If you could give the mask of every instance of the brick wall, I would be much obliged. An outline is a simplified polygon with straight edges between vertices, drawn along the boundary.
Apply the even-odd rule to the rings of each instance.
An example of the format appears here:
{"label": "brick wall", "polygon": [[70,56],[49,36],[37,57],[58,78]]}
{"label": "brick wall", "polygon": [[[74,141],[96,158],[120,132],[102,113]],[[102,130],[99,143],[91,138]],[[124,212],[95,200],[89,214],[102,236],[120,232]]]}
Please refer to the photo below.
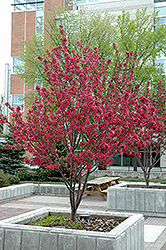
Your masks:
{"label": "brick wall", "polygon": [[17,74],[11,74],[11,82],[10,93],[13,94],[23,94],[23,81],[21,80]]}
{"label": "brick wall", "polygon": [[30,40],[30,39],[35,32],[36,24],[36,11],[27,11],[26,14],[26,40]]}
{"label": "brick wall", "polygon": [[[21,55],[24,50],[24,40],[30,40],[30,39],[35,32],[36,24],[36,11],[30,11],[24,12],[26,11],[22,12],[16,12],[12,13],[12,32],[11,51],[11,56],[21,56]],[[16,74],[12,74],[11,77],[11,94],[23,94],[23,82]],[[25,86],[25,94],[28,94],[33,91],[33,86]],[[26,30],[26,35],[25,32],[25,28]],[[26,23],[25,25],[25,21],[26,19]]]}
{"label": "brick wall", "polygon": [[12,57],[16,56],[20,56],[21,54],[24,50],[24,35],[25,17],[25,12],[15,12],[13,13],[12,14],[12,23],[11,46],[11,55]]}
{"label": "brick wall", "polygon": [[63,6],[63,1],[66,1],[64,0],[45,0],[44,5],[44,9],[48,11],[54,11],[55,10],[55,6]]}
{"label": "brick wall", "polygon": [[[11,55],[12,57],[17,56],[21,56],[24,50],[24,43],[25,39],[29,41],[33,34],[35,34],[36,24],[36,11],[24,11],[22,12],[13,12],[12,15],[12,28],[11,49]],[[11,77],[11,94],[23,94],[23,81],[19,79],[19,78],[16,74],[12,74]],[[48,11],[53,11],[55,10],[55,6],[58,6],[67,5],[65,4],[72,0],[45,0],[44,5],[44,9]],[[31,86],[25,85],[25,96],[29,96],[33,91],[35,86]],[[27,106],[27,101],[26,104]]]}

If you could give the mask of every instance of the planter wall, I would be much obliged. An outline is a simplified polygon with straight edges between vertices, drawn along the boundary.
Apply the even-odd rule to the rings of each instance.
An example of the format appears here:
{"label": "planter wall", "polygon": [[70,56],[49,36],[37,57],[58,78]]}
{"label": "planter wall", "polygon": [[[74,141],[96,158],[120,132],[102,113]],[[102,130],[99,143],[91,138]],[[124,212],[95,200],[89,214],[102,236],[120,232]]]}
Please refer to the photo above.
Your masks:
{"label": "planter wall", "polygon": [[[165,187],[165,189],[149,188],[139,188],[140,184],[145,186],[145,183],[134,183],[129,182],[131,183],[122,183],[108,188],[107,193],[107,208],[108,210],[121,212],[121,211],[125,212],[142,213],[140,214],[151,216],[166,217],[166,185],[156,184],[149,184],[159,188]],[[128,187],[127,186],[132,184],[138,186],[138,187],[134,188]]]}
{"label": "planter wall", "polygon": [[24,184],[20,185],[15,185],[7,187],[0,188],[0,202],[3,201],[11,199],[13,199],[21,197],[29,196],[33,194],[34,194],[35,189],[33,188],[35,188],[34,184]]}
{"label": "planter wall", "polygon": [[57,195],[64,196],[69,194],[69,192],[66,187],[65,185],[61,185],[45,184],[22,184],[20,185],[15,185],[7,187],[0,188],[0,202],[7,200],[14,199],[18,198],[23,197],[29,196],[33,194],[42,194],[53,195]]}
{"label": "planter wall", "polygon": [[109,216],[126,217],[128,218],[111,231],[107,233],[93,232],[81,230],[77,230],[58,228],[41,227],[22,225],[26,220],[47,216],[50,212],[53,213],[60,212],[58,213],[69,212],[69,211],[56,210],[48,208],[49,209],[41,209],[1,221],[0,222],[0,249],[3,250],[33,250],[47,250],[45,249],[54,250],[122,250],[144,250],[144,219],[142,215],[124,214],[108,212],[88,212],[88,214],[98,215],[103,216]]}

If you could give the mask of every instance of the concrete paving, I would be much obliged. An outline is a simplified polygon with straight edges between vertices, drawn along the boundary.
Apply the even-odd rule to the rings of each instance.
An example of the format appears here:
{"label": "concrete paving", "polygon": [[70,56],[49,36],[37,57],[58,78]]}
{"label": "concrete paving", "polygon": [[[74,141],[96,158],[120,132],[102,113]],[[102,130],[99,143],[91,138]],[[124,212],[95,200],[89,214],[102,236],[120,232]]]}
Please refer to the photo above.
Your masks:
{"label": "concrete paving", "polygon": [[[0,220],[14,216],[43,207],[53,207],[69,208],[70,204],[69,197],[47,196],[43,195],[37,196],[39,195],[34,195],[29,197],[13,200],[6,202],[0,203]],[[145,220],[145,241],[144,245],[146,250],[166,250],[166,218],[147,217]],[[93,196],[84,196],[79,208],[79,210],[84,210],[88,209],[92,210],[100,210],[102,211],[107,209],[107,202],[105,201],[99,196],[91,195]]]}

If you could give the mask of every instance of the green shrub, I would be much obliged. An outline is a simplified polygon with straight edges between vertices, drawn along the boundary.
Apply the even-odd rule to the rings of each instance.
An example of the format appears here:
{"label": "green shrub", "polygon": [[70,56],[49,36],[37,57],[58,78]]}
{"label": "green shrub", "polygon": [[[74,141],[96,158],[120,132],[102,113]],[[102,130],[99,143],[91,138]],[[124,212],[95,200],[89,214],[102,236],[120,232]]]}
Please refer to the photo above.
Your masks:
{"label": "green shrub", "polygon": [[[0,143],[0,169],[2,169],[6,175],[6,173],[8,173],[14,175],[16,171],[23,167],[24,161],[24,157],[25,151],[24,147],[18,148],[13,147],[16,145],[17,147],[17,142],[13,139],[10,133],[9,133],[4,136],[4,137],[6,141]],[[5,146],[9,146],[10,147],[5,147]]]}
{"label": "green shrub", "polygon": [[4,174],[3,170],[0,170],[0,187],[5,187],[10,185],[10,180],[9,182],[10,176],[9,174]]}
{"label": "green shrub", "polygon": [[51,169],[39,168],[40,169],[36,169],[36,171],[35,171],[38,177],[38,180],[41,181],[51,181],[51,179],[55,177],[57,178],[61,177],[60,176],[59,172],[55,169]]}
{"label": "green shrub", "polygon": [[33,170],[32,172],[28,171],[28,169],[24,168],[22,169],[21,169],[15,173],[15,177],[17,178],[21,181],[32,181],[49,182],[62,182],[63,180],[58,171],[55,168],[54,170],[50,169],[41,168]]}
{"label": "green shrub", "polygon": [[49,176],[48,181],[53,182],[63,182],[63,178],[61,177],[50,177]]}
{"label": "green shrub", "polygon": [[29,181],[33,180],[33,173],[29,172],[28,172],[26,168],[23,168],[21,169],[15,173],[15,177],[20,179],[20,181]]}
{"label": "green shrub", "polygon": [[11,185],[14,184],[19,184],[20,182],[19,176],[18,178],[16,175],[12,175],[14,176],[10,176],[9,179]]}

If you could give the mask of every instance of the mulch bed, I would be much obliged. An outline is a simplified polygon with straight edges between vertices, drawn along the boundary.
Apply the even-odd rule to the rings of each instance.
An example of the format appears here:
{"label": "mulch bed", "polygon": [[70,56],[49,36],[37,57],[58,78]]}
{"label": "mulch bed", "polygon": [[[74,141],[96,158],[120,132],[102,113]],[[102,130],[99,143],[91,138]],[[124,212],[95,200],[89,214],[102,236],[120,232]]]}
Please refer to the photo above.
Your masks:
{"label": "mulch bed", "polygon": [[118,225],[123,221],[126,219],[122,218],[124,219],[114,218],[109,219],[94,217],[96,216],[91,216],[89,220],[84,219],[80,219],[78,216],[76,219],[76,223],[75,221],[74,226],[72,222],[71,223],[69,218],[66,219],[67,223],[64,221],[64,223],[59,223],[59,221],[53,220],[50,222],[49,220],[49,223],[45,223],[45,226],[41,221],[42,225],[41,226],[39,220],[35,221],[37,222],[28,223],[28,225],[37,226],[51,227],[55,227],[71,229],[82,230],[91,231],[108,232],[110,231]]}

